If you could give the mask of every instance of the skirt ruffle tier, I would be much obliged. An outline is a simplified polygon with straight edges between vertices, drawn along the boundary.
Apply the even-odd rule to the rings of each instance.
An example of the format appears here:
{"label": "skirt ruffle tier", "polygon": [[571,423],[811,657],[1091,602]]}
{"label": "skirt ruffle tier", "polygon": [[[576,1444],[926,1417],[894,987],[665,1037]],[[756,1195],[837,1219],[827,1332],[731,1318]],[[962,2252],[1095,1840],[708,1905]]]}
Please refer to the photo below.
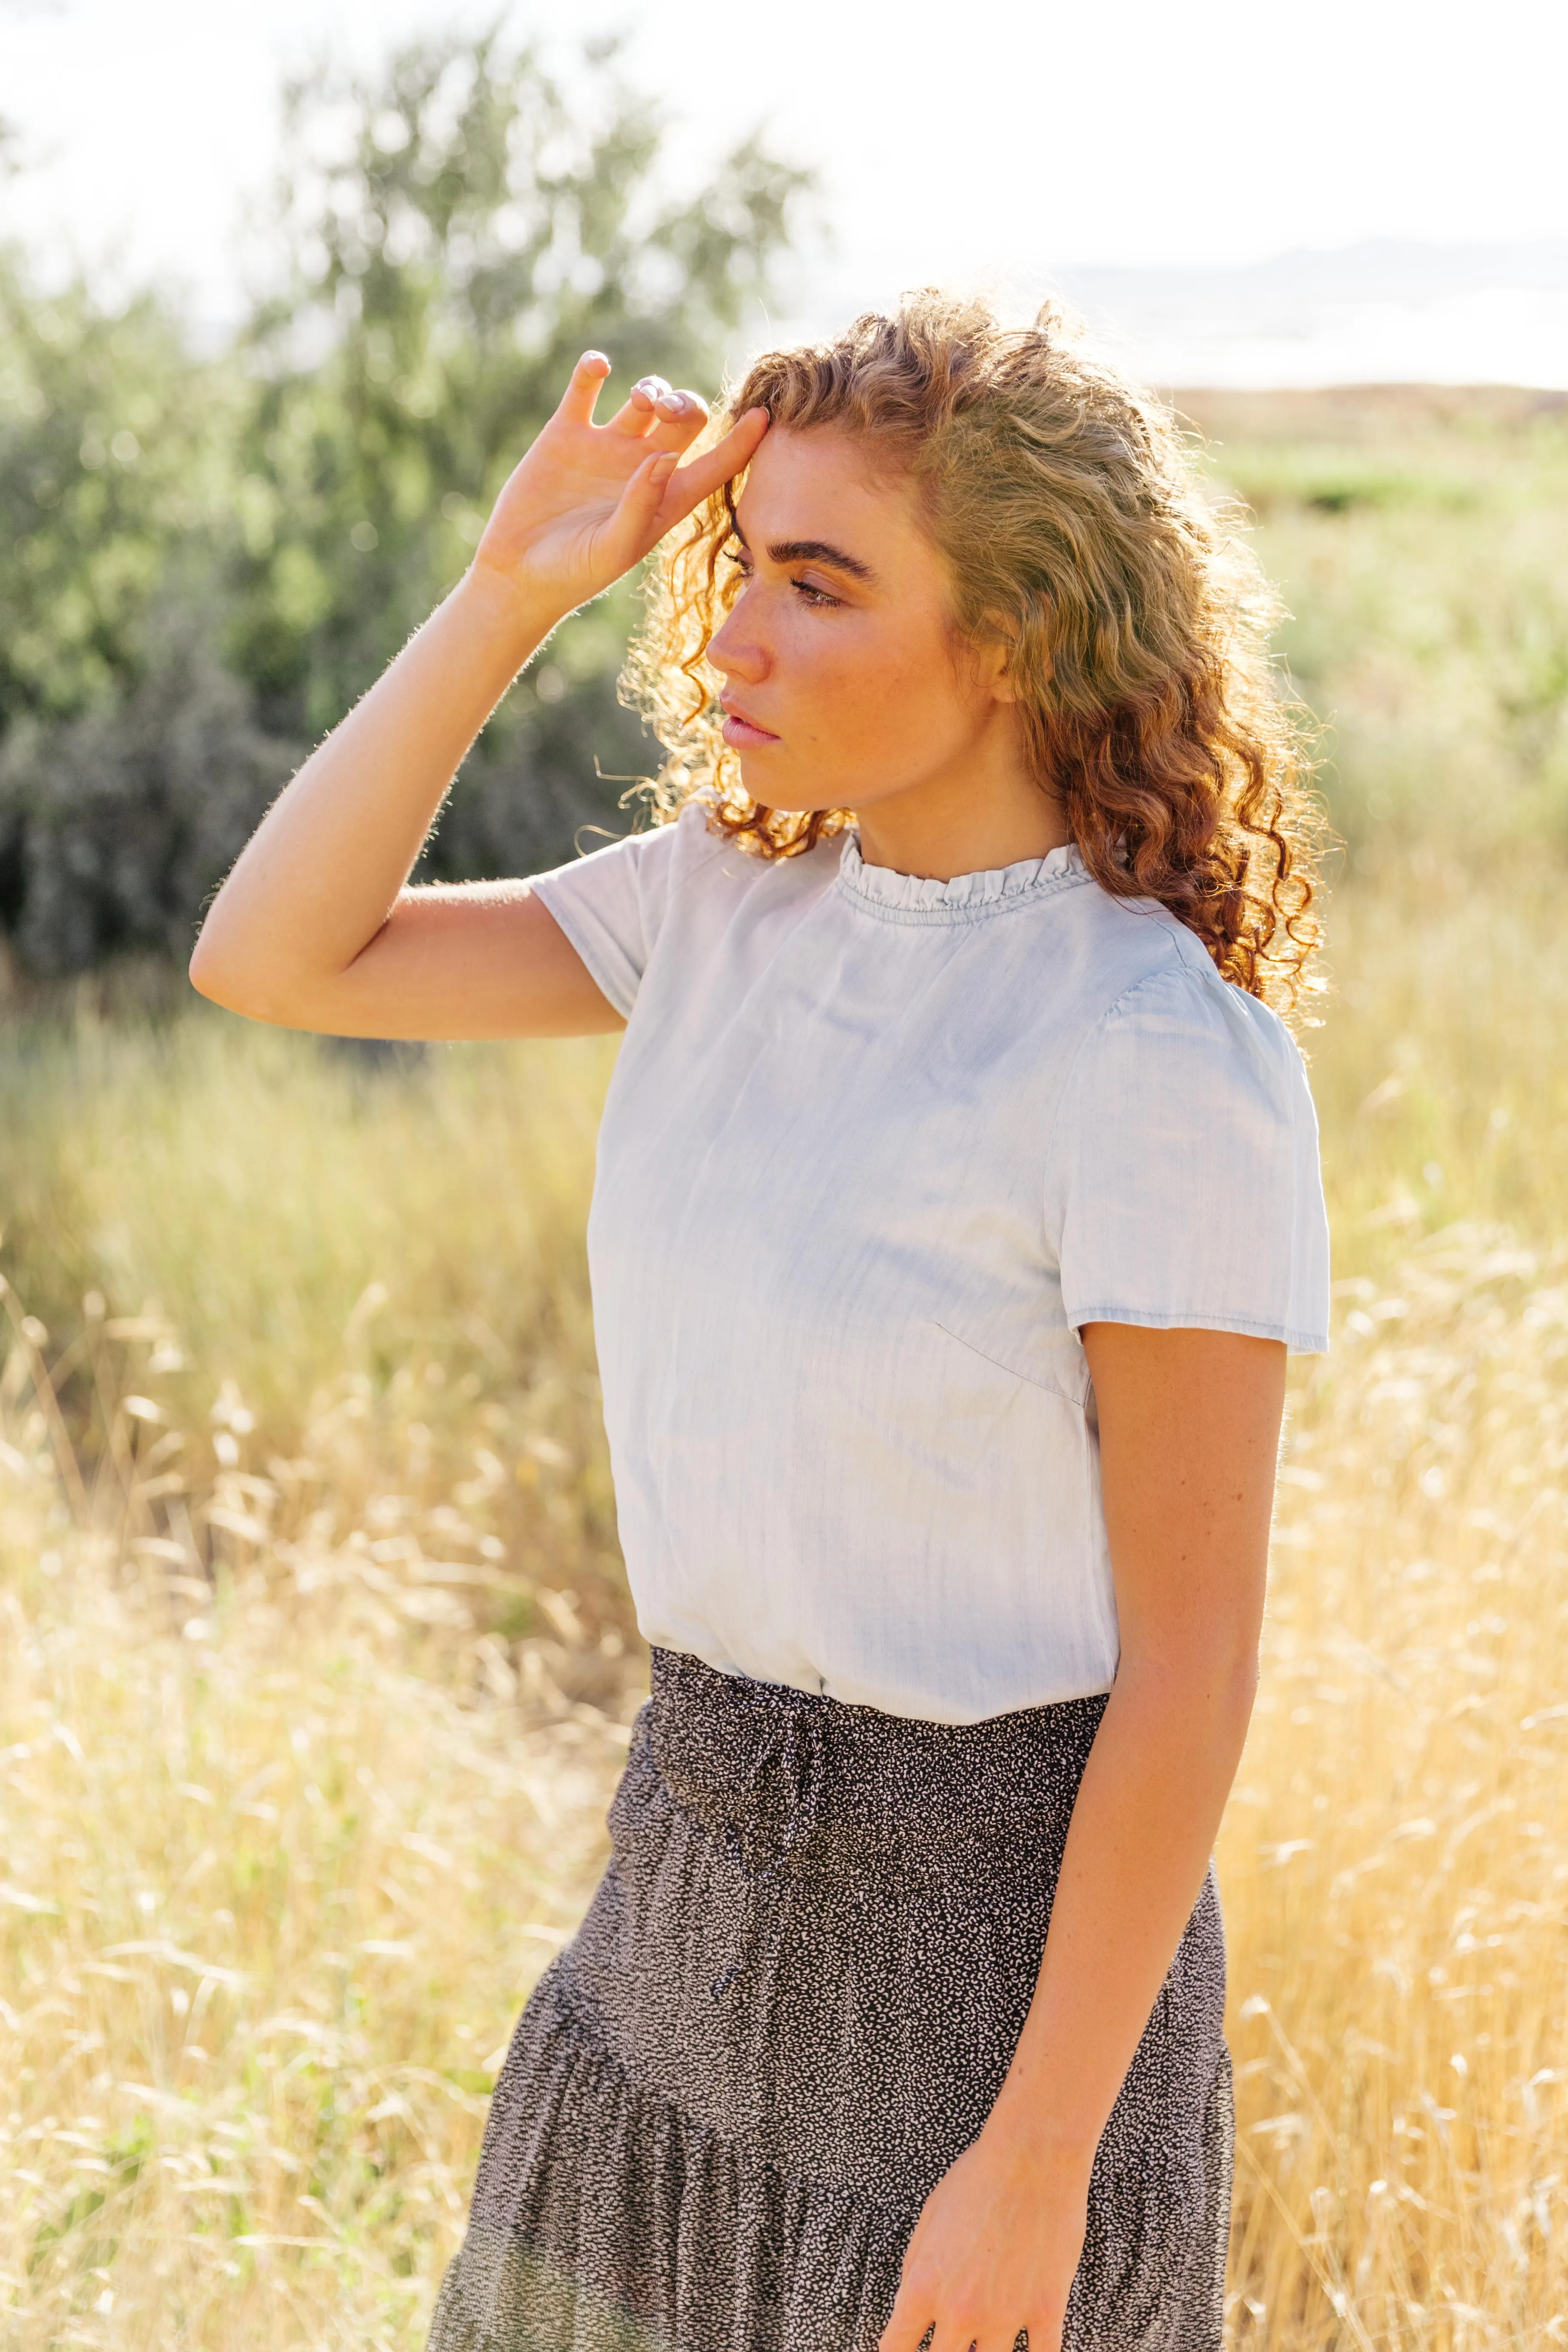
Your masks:
{"label": "skirt ruffle tier", "polygon": [[[652,1684],[609,1814],[613,1856],[578,1933],[542,1977],[520,2020],[492,2102],[468,2233],[443,2282],[429,2352],[874,2352],[893,2305],[904,2251],[926,2197],[982,2126],[1004,2079],[1031,1999],[1072,1804],[1104,1700],[1076,1701],[956,1726],[915,1721],[713,1670],[685,1654],[655,1650]],[[1229,2063],[1223,2041],[1224,1942],[1213,1879],[1205,1885],[1103,2137],[1092,2179],[1089,2234],[1068,2315],[1067,2352],[1219,2352],[1233,2144]]]}

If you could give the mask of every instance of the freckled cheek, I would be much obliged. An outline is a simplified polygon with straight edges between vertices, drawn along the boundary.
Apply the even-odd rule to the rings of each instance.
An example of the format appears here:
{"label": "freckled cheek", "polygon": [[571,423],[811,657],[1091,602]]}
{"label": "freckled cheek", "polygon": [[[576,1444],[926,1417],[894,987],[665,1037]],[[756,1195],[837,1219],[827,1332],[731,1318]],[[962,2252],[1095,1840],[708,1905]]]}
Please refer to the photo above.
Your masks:
{"label": "freckled cheek", "polygon": [[889,658],[886,650],[845,638],[827,644],[805,636],[788,648],[781,647],[777,674],[793,712],[795,739],[829,740],[847,753],[858,740],[918,733],[926,723],[922,713],[933,698],[930,670],[918,662]]}

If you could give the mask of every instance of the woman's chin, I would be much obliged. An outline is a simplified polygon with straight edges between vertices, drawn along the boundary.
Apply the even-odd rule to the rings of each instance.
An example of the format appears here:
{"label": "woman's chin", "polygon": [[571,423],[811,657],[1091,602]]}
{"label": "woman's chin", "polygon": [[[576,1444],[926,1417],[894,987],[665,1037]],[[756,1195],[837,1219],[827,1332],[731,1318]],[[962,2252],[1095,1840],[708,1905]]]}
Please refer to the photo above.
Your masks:
{"label": "woman's chin", "polygon": [[739,762],[742,785],[748,795],[760,805],[784,815],[805,815],[828,812],[845,804],[825,792],[819,782],[814,787],[794,782],[779,773],[780,763],[763,753],[742,751]]}

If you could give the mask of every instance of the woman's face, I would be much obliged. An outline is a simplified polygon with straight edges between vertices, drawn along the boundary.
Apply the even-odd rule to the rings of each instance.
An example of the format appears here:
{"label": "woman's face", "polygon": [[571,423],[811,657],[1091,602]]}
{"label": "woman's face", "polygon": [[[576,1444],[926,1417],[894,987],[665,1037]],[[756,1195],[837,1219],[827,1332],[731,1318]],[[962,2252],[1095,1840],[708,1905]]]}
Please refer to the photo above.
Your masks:
{"label": "woman's face", "polygon": [[833,427],[772,428],[752,461],[737,507],[743,584],[731,613],[710,644],[708,656],[723,677],[724,738],[740,754],[744,788],[756,802],[784,812],[871,807],[904,793],[922,800],[993,766],[1000,754],[1010,768],[1017,759],[1016,712],[1005,688],[1000,654],[975,653],[954,643],[947,567],[920,524],[914,489],[905,476],[873,471],[854,435]]}

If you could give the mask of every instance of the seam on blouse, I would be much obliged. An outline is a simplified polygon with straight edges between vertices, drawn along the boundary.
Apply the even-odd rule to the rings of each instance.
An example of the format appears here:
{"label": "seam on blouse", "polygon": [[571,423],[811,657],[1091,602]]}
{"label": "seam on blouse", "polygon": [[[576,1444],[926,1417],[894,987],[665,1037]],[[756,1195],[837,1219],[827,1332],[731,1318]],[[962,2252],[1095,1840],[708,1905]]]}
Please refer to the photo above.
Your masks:
{"label": "seam on blouse", "polygon": [[1045,1381],[1009,1364],[948,1327],[938,1318],[931,1318],[931,1325],[952,1341],[1012,1378],[1063,1402],[1081,1413],[1085,1411],[1085,1400],[1072,1395],[1070,1391],[1056,1384]]}
{"label": "seam on blouse", "polygon": [[1073,1093],[1080,1063],[1112,1017],[1120,1013],[1130,999],[1155,982],[1168,979],[1173,970],[1185,973],[1187,967],[1177,942],[1168,931],[1162,931],[1163,959],[1161,964],[1128,984],[1106,1008],[1073,1054],[1044,1146],[1043,1165],[1049,1170],[1066,1105]]}
{"label": "seam on blouse", "polygon": [[[559,879],[571,873],[600,851],[629,842],[675,833],[679,824],[678,817],[664,823],[634,829],[626,835],[616,836],[594,849],[578,851],[576,865],[567,865],[552,870],[551,875],[529,877],[531,883],[542,879]],[[721,856],[731,845],[727,836],[715,836],[709,831],[707,854],[699,858],[676,883],[670,893],[671,898],[684,889],[689,882],[710,863]]]}
{"label": "seam on blouse", "polygon": [[[693,864],[670,893],[670,901],[686,890],[692,882],[712,864],[724,857],[727,852],[736,848],[732,840],[728,835],[717,834],[709,826],[707,830],[711,845],[707,855]],[[787,861],[782,859],[762,860],[750,857],[742,850],[735,853],[746,867],[768,871]],[[694,804],[688,801],[682,808]],[[670,829],[660,827],[653,830]]]}
{"label": "seam on blouse", "polygon": [[674,898],[682,894],[698,876],[706,870],[709,865],[722,857],[730,844],[722,839],[716,842],[707,855],[692,865],[685,875],[681,877],[669,895],[669,903],[673,903]]}
{"label": "seam on blouse", "polygon": [[[668,895],[670,904],[710,864],[721,856],[731,845],[727,835],[714,835],[710,828],[704,827],[709,845],[706,855],[698,858],[678,880]],[[665,824],[647,827],[640,835],[635,832],[622,839],[633,839],[676,832],[679,820],[679,816]]]}

